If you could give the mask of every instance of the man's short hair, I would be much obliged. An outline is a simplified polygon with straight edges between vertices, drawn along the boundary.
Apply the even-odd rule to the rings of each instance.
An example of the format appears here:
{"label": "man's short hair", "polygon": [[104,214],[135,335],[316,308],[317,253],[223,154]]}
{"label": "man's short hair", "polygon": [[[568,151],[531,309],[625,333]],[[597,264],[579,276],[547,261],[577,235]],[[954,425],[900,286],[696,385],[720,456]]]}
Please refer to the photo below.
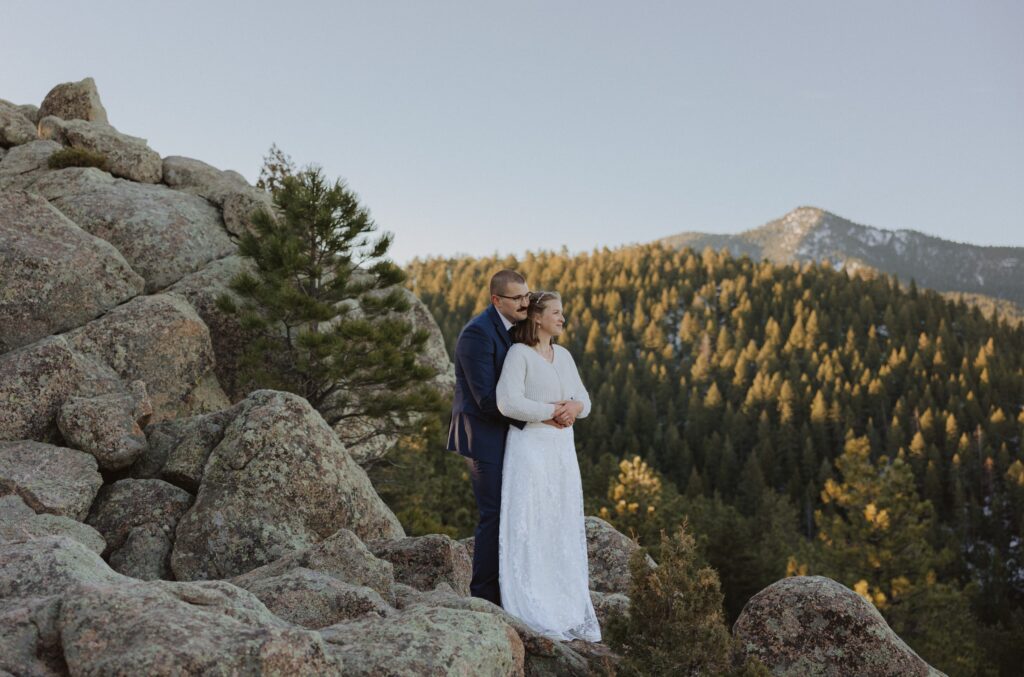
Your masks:
{"label": "man's short hair", "polygon": [[494,274],[491,279],[489,288],[491,296],[504,294],[507,290],[509,285],[514,284],[526,284],[525,278],[517,272],[509,269],[504,269]]}

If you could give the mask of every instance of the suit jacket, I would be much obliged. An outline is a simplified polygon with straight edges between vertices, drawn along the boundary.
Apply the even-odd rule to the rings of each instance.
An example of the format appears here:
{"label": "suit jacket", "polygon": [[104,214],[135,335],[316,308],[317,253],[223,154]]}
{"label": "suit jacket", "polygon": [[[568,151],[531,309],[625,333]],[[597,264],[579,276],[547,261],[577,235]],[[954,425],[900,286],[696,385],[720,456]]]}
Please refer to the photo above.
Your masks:
{"label": "suit jacket", "polygon": [[510,423],[522,429],[524,423],[504,417],[497,408],[495,389],[507,352],[513,342],[496,308],[491,304],[485,311],[471,320],[460,333],[455,350],[455,370],[456,380],[452,414],[447,448],[469,458],[499,462],[503,457],[507,432]]}

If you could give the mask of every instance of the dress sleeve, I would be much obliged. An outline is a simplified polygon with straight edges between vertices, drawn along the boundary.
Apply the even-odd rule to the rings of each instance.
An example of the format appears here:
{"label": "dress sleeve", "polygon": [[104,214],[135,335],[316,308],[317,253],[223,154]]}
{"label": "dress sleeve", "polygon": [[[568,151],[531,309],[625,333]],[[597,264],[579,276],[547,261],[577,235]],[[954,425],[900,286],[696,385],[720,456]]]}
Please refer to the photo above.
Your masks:
{"label": "dress sleeve", "polygon": [[551,418],[555,410],[555,404],[536,401],[526,397],[526,355],[520,350],[513,347],[506,356],[496,388],[497,407],[504,416],[524,422],[540,422]]}
{"label": "dress sleeve", "polygon": [[570,352],[563,348],[564,353],[568,359],[568,366],[564,376],[567,380],[567,389],[570,399],[582,402],[583,408],[578,418],[584,418],[591,412],[591,401],[588,393],[579,375],[578,370]]}

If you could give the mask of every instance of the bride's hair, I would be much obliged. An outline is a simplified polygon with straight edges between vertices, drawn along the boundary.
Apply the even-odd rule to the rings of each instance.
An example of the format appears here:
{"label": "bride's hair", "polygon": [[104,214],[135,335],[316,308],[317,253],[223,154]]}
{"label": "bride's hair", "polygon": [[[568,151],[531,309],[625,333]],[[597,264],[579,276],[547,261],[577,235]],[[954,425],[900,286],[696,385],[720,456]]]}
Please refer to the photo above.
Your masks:
{"label": "bride's hair", "polygon": [[[552,291],[536,291],[529,294],[529,305],[526,319],[515,324],[512,330],[512,338],[514,343],[523,343],[529,346],[536,346],[539,342],[536,320],[546,309],[550,301],[555,300],[561,301],[560,293]],[[557,337],[552,337],[552,343],[557,342]]]}

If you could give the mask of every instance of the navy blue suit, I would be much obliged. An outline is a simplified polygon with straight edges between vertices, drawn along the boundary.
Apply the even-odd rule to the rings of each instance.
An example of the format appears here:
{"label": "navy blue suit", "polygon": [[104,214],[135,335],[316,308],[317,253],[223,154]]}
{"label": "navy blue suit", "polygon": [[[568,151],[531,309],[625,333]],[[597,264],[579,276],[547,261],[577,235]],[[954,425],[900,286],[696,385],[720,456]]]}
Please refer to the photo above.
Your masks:
{"label": "navy blue suit", "polygon": [[455,370],[456,380],[452,414],[447,448],[472,460],[471,479],[480,517],[475,536],[471,594],[500,605],[500,590],[498,580],[498,542],[502,470],[508,425],[513,424],[521,428],[524,424],[504,417],[497,408],[495,390],[507,352],[511,345],[511,339],[496,308],[492,305],[466,324],[459,336],[455,351]]}

